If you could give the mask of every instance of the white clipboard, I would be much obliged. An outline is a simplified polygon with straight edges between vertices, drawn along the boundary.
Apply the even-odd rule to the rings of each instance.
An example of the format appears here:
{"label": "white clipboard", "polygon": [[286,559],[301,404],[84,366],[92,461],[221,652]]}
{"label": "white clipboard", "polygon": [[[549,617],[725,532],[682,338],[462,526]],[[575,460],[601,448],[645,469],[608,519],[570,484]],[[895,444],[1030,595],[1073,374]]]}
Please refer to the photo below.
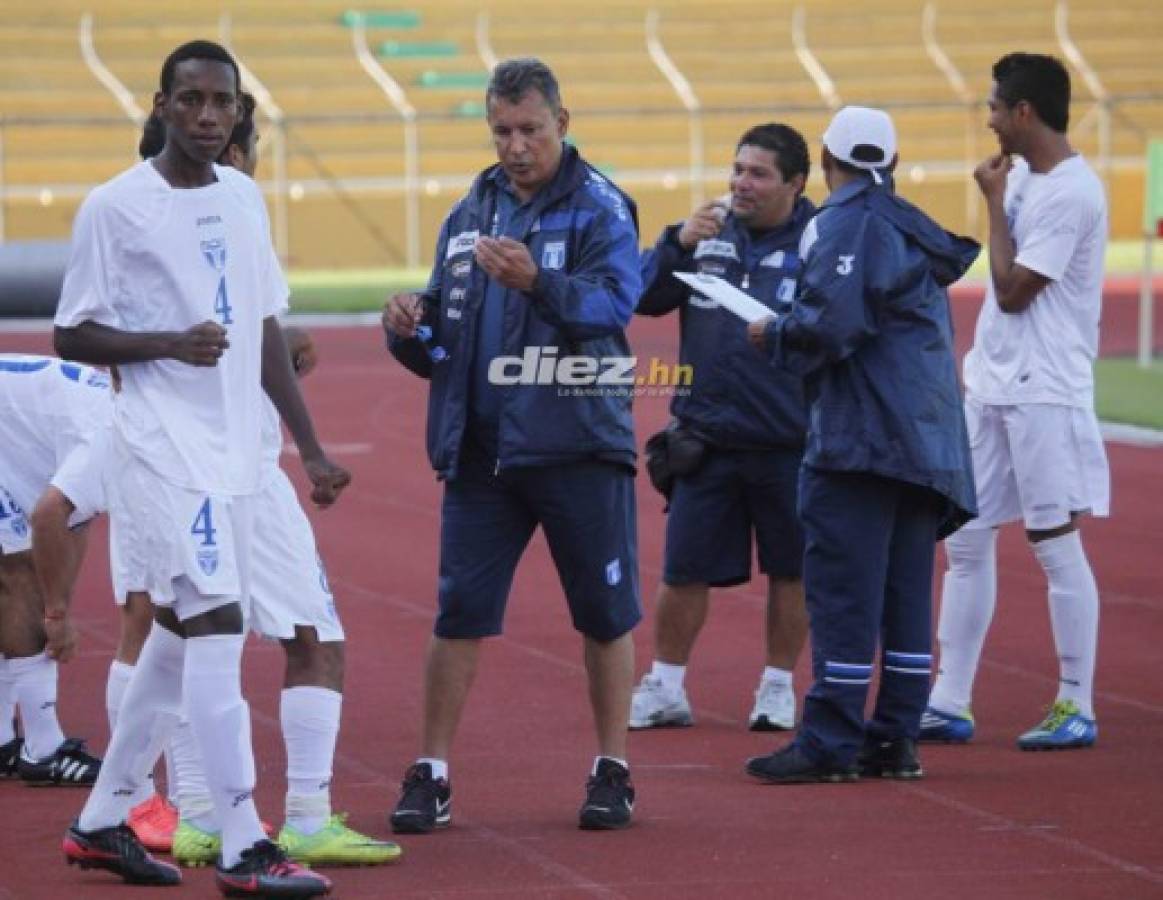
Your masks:
{"label": "white clipboard", "polygon": [[716,275],[674,272],[673,275],[700,293],[713,300],[749,324],[764,318],[775,316],[775,312],[756,299]]}

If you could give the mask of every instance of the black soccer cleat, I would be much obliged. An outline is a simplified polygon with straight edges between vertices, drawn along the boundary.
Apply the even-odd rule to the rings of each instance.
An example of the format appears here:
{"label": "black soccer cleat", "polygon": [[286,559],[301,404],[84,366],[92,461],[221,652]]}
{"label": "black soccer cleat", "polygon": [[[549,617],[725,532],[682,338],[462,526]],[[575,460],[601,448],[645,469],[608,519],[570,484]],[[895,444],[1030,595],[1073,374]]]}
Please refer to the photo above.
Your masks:
{"label": "black soccer cleat", "polygon": [[12,778],[18,775],[18,764],[23,742],[21,737],[17,736],[0,746],[0,778]]}
{"label": "black soccer cleat", "polygon": [[751,757],[746,764],[746,773],[768,784],[796,784],[840,782],[852,782],[858,780],[858,772],[855,766],[842,767],[814,760],[804,753],[797,743],[793,742],[783,748],[766,756]]}
{"label": "black soccer cleat", "polygon": [[328,894],[332,886],[331,881],[326,877],[290,860],[278,845],[269,840],[262,840],[242,852],[240,861],[228,869],[219,864],[216,868],[215,882],[223,895],[237,897],[309,898]]}
{"label": "black soccer cleat", "polygon": [[586,784],[586,798],[579,812],[579,828],[586,830],[613,830],[628,827],[631,823],[635,793],[628,769],[611,759],[601,757],[595,774],[589,777]]}
{"label": "black soccer cleat", "polygon": [[31,786],[91,786],[96,781],[102,761],[86,752],[84,739],[68,738],[50,755],[34,761],[28,757],[26,744],[20,755],[17,765],[18,775],[24,783]]}
{"label": "black soccer cleat", "polygon": [[881,739],[868,736],[858,758],[857,764],[861,775],[865,777],[876,777],[903,780],[914,780],[922,778],[924,773],[917,752],[916,741],[906,737],[901,737],[890,739]]}
{"label": "black soccer cleat", "polygon": [[175,886],[181,883],[181,872],[176,866],[157,860],[149,854],[130,828],[125,824],[82,832],[75,821],[66,832],[61,846],[69,865],[77,865],[84,869],[102,869],[118,875],[129,885]]}
{"label": "black soccer cleat", "polygon": [[427,763],[416,763],[409,767],[402,782],[400,798],[389,820],[394,833],[417,834],[427,834],[435,829],[447,827],[451,821],[451,792],[449,780],[433,778],[431,765]]}

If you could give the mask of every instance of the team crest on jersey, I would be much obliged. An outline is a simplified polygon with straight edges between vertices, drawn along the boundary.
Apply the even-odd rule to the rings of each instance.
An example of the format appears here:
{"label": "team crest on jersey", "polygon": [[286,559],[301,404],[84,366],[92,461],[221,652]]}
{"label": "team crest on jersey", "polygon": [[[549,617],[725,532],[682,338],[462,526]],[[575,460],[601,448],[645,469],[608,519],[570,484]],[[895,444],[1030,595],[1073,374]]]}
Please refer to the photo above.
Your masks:
{"label": "team crest on jersey", "polygon": [[207,263],[217,272],[223,272],[226,266],[227,252],[225,237],[216,237],[201,240],[200,244],[202,254]]}
{"label": "team crest on jersey", "polygon": [[559,270],[563,268],[565,261],[565,241],[546,242],[543,248],[541,263],[543,269]]}
{"label": "team crest on jersey", "polygon": [[705,239],[698,242],[695,250],[694,259],[698,260],[708,256],[720,257],[738,261],[738,255],[735,245],[728,241],[713,239]]}
{"label": "team crest on jersey", "polygon": [[472,251],[480,234],[479,230],[472,230],[460,233],[450,238],[447,245],[446,254],[446,259],[464,253]]}
{"label": "team crest on jersey", "polygon": [[199,567],[205,575],[210,576],[214,575],[218,568],[219,564],[219,552],[217,548],[210,548],[197,551],[196,556]]}
{"label": "team crest on jersey", "polygon": [[794,300],[796,288],[796,279],[784,277],[781,281],[776,294],[777,300],[789,303]]}

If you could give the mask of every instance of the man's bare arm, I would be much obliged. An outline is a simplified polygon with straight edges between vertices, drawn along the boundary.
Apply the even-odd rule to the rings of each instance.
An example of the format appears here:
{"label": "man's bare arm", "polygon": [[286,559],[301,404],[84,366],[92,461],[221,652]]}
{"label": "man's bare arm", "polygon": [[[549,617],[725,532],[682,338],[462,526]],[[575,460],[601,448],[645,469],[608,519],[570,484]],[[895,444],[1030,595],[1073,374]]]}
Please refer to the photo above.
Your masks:
{"label": "man's bare arm", "polygon": [[63,493],[50,485],[38,502],[31,516],[33,564],[44,607],[45,627],[48,643],[46,649],[50,657],[64,663],[74,654],[77,637],[69,616],[71,596],[87,546],[87,525],[69,529],[68,521],[75,508]]}
{"label": "man's bare arm", "polygon": [[91,322],[85,322],[73,327],[55,327],[54,332],[54,346],[57,354],[63,358],[90,364],[105,365],[146,362],[163,359],[173,359],[195,366],[214,366],[229,345],[226,330],[216,322],[204,321],[182,332],[130,332]]}
{"label": "man's bare arm", "polygon": [[297,383],[284,336],[277,319],[272,316],[263,320],[262,381],[264,389],[274,404],[297,446],[305,469],[313,485],[312,499],[320,506],[327,506],[334,502],[342,490],[350,481],[350,473],[330,461],[326,456],[316,436],[313,425]]}
{"label": "man's bare arm", "polygon": [[974,176],[984,196],[988,210],[990,274],[999,308],[1006,313],[1019,313],[1026,309],[1050,281],[1046,277],[1015,262],[1016,248],[1004,207],[1006,180],[1012,165],[1011,157],[998,153],[984,161],[974,170]]}

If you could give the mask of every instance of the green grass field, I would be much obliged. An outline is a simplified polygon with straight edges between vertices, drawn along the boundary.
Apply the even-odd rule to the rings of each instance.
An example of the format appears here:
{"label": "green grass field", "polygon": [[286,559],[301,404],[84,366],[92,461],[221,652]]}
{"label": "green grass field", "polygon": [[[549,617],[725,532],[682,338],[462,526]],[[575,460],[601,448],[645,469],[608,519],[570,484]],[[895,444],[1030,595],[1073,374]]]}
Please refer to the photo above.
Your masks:
{"label": "green grass field", "polygon": [[[423,289],[428,277],[427,269],[384,268],[337,271],[291,271],[292,309],[296,312],[336,313],[379,311],[387,297],[394,292]],[[1140,369],[1133,360],[1121,359],[1099,360],[1096,369],[1096,404],[1100,418],[1163,430],[1163,361],[1157,361],[1152,368]],[[1107,274],[1134,274],[1142,262],[1142,242],[1113,242],[1108,249]],[[984,262],[980,260],[969,275],[983,278],[987,275]]]}
{"label": "green grass field", "polygon": [[1154,365],[1146,369],[1138,367],[1136,359],[1100,359],[1096,365],[1096,405],[1100,418],[1109,421],[1115,421],[1163,430],[1163,359],[1156,358]]}

